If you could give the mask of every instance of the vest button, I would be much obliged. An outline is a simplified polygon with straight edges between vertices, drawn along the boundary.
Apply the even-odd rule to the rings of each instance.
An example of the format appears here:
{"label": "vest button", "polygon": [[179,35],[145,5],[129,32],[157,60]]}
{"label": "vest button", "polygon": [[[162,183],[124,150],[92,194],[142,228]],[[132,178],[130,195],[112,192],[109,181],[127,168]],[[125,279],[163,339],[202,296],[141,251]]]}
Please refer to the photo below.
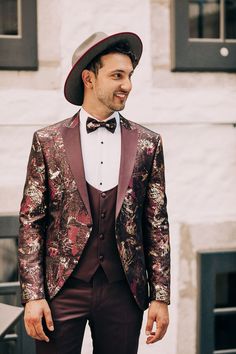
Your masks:
{"label": "vest button", "polygon": [[104,234],[100,234],[99,237],[100,240],[103,240],[104,238]]}
{"label": "vest button", "polygon": [[105,213],[103,211],[101,214],[101,218],[104,219],[105,217]]}
{"label": "vest button", "polygon": [[101,256],[100,254],[99,259],[101,262],[104,260],[104,256],[102,255]]}
{"label": "vest button", "polygon": [[106,193],[104,192],[101,193],[102,198],[105,198],[106,197]]}

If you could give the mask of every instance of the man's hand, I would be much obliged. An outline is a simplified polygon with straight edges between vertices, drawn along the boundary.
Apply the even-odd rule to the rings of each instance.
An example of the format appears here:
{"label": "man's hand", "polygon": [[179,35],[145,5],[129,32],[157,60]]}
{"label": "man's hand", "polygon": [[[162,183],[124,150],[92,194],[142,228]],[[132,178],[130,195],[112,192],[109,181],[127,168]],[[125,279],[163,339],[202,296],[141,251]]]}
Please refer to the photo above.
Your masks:
{"label": "man's hand", "polygon": [[[169,322],[168,306],[164,302],[153,300],[150,305],[148,312],[148,316],[146,328],[146,335],[148,336],[146,342],[147,344],[154,343],[159,340],[161,340],[164,336],[166,332]],[[154,333],[153,328],[154,322],[156,322],[156,330]]]}
{"label": "man's hand", "polygon": [[49,306],[46,300],[45,299],[41,299],[39,300],[33,300],[26,303],[24,317],[25,327],[28,335],[35,339],[43,341],[49,342],[49,338],[46,335],[43,329],[42,323],[42,319],[44,316],[47,327],[50,331],[53,331],[54,329],[51,313]]}

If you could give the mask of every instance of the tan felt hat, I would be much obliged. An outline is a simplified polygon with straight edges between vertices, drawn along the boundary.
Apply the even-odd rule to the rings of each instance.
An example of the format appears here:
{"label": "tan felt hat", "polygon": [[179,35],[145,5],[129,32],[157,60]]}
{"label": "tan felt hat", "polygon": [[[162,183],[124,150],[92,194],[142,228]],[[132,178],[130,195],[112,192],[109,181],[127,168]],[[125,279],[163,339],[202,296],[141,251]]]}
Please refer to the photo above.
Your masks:
{"label": "tan felt hat", "polygon": [[102,32],[96,32],[84,41],[75,51],[72,58],[72,68],[67,78],[65,83],[64,90],[65,98],[71,103],[77,105],[82,105],[83,101],[83,84],[81,76],[82,72],[93,59],[109,47],[114,45],[118,42],[122,41],[126,41],[129,45],[136,58],[135,68],[138,63],[140,59],[142,52],[142,42],[138,35],[134,33],[130,32],[123,32],[114,34],[109,36]]}

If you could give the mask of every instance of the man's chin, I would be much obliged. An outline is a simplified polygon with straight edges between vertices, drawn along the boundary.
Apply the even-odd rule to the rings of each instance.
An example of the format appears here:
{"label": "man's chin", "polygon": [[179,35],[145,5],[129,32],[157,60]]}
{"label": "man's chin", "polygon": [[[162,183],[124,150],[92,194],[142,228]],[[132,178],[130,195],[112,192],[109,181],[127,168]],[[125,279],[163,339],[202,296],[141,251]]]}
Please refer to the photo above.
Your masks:
{"label": "man's chin", "polygon": [[124,104],[117,106],[117,105],[112,107],[113,110],[116,111],[121,111],[125,108],[125,104]]}

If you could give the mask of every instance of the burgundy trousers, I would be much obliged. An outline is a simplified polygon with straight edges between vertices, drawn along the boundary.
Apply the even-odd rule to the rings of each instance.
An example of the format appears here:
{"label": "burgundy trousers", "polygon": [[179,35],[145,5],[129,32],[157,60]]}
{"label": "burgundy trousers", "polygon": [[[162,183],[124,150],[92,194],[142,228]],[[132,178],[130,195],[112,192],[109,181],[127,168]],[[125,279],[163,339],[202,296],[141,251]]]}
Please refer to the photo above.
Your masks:
{"label": "burgundy trousers", "polygon": [[109,283],[102,269],[100,267],[93,277],[90,283],[84,282],[72,277],[68,280],[63,288],[50,303],[55,328],[53,332],[45,331],[50,339],[50,343],[36,341],[36,350],[37,354],[80,354],[81,350],[85,327],[87,322],[90,326],[93,345],[93,354],[137,354],[140,331],[142,323],[143,312],[137,305],[131,293],[126,280]]}

